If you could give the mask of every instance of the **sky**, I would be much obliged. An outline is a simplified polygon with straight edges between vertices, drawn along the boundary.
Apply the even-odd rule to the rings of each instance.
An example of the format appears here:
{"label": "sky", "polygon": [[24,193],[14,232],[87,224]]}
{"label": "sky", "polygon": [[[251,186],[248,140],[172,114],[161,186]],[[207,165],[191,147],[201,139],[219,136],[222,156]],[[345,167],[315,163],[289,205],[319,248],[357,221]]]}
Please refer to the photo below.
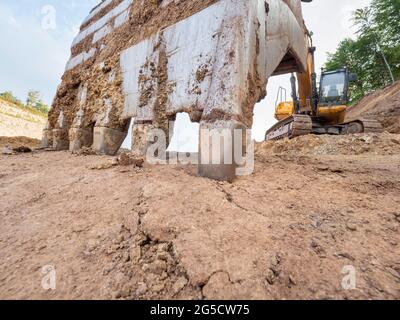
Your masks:
{"label": "sky", "polygon": [[[27,92],[32,89],[41,91],[44,102],[51,104],[61,77],[70,54],[70,47],[73,39],[78,32],[81,23],[93,6],[97,4],[99,0],[0,0],[0,92],[11,91],[21,100],[26,100]],[[55,24],[49,23],[48,18],[54,16]]]}
{"label": "sky", "polygon": [[[70,56],[70,47],[73,39],[78,32],[80,24],[99,0],[0,0],[0,92],[11,91],[20,99],[24,101],[29,90],[37,90],[41,92],[43,101],[50,105],[54,96],[65,68],[66,63]],[[317,47],[316,60],[318,70],[326,62],[327,52],[333,52],[342,39],[354,36],[351,19],[351,14],[355,9],[367,6],[371,0],[315,0],[310,3],[303,3],[303,10],[304,18],[308,27],[314,34],[314,43]],[[274,114],[275,102],[279,86],[290,89],[289,76],[278,76],[270,79],[267,89],[268,97],[256,105],[253,130],[253,137],[260,142],[264,137],[266,130],[275,123]],[[171,150],[184,151],[196,151],[197,143],[198,125],[191,123],[187,115],[179,115],[176,125]],[[128,138],[125,144],[126,148],[130,143]]]}

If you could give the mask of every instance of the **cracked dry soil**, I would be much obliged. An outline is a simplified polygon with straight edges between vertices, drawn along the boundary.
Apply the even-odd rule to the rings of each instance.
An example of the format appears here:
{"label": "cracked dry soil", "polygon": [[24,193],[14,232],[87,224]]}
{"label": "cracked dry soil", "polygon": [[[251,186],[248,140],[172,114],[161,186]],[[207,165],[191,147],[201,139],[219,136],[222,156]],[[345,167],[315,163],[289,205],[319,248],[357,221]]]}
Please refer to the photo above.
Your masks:
{"label": "cracked dry soil", "polygon": [[[93,169],[93,163],[110,161],[110,157],[92,156],[74,156],[64,152],[36,152],[26,155],[0,156],[0,299],[9,299],[330,299],[400,299],[400,154],[327,155],[297,156],[288,154],[270,155],[257,154],[255,175],[240,178],[233,183],[218,182],[196,177],[194,167],[162,166],[139,169],[132,166],[114,166],[101,170]],[[53,265],[56,271],[56,291],[42,289],[42,266]],[[355,267],[357,289],[348,291],[342,289],[343,268],[349,265]]]}

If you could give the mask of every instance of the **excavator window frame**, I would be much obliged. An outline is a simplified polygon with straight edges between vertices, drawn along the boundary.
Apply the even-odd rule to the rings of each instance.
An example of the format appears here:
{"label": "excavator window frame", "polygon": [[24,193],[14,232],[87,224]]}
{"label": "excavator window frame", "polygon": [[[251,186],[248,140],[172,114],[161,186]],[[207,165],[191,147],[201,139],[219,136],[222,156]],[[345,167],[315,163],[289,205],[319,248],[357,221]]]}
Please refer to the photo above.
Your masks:
{"label": "excavator window frame", "polygon": [[[328,106],[347,105],[349,102],[349,90],[350,74],[348,69],[346,68],[342,68],[344,69],[338,69],[333,71],[325,72],[323,71],[321,74],[319,86],[319,105],[324,106]],[[323,86],[322,88],[323,77],[329,75],[335,74],[338,73],[344,73],[345,75],[345,79],[343,91],[343,98],[339,100],[335,101],[326,102],[323,98]]]}

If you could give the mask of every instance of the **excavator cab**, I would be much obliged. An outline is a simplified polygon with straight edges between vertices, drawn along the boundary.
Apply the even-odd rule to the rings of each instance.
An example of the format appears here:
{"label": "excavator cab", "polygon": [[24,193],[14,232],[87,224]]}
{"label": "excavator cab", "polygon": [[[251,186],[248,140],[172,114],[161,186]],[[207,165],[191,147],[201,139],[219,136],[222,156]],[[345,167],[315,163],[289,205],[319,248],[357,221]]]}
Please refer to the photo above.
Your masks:
{"label": "excavator cab", "polygon": [[350,81],[354,81],[357,78],[355,74],[351,74],[347,68],[345,68],[327,72],[322,71],[320,80],[317,115],[319,117],[319,121],[323,124],[327,124],[332,125],[341,123],[345,121],[345,117],[347,106],[349,102],[349,87]]}
{"label": "excavator cab", "polygon": [[[317,108],[315,116],[319,117],[321,121],[328,124],[339,123],[344,121],[346,108],[349,102],[349,85],[351,81],[355,81],[358,77],[354,74],[350,73],[348,68],[343,68],[334,71],[324,72],[322,69],[319,88],[315,88]],[[286,90],[280,86],[276,103],[275,118],[280,121],[289,117],[296,113],[295,106],[295,101],[286,101]],[[307,111],[303,110],[300,114],[307,114],[312,115],[312,111],[311,106],[312,102],[309,98],[306,102],[299,100],[299,104],[306,106]]]}
{"label": "excavator cab", "polygon": [[[357,79],[356,75],[349,72],[348,68],[344,68],[333,71],[326,72],[322,71],[321,75],[319,88],[316,88],[318,97],[317,106],[317,116],[331,120],[336,123],[344,120],[344,112],[349,101],[349,83]],[[276,108],[275,117],[279,122],[295,113],[295,102],[286,100],[286,90],[280,86],[278,93],[278,97],[276,103]],[[303,105],[307,105],[306,109],[311,113],[311,99],[305,102],[299,101]],[[282,99],[284,95],[285,99]]]}
{"label": "excavator cab", "polygon": [[321,76],[319,94],[319,105],[323,106],[338,105],[347,105],[349,101],[348,95],[350,75],[347,68],[329,72],[322,72]]}

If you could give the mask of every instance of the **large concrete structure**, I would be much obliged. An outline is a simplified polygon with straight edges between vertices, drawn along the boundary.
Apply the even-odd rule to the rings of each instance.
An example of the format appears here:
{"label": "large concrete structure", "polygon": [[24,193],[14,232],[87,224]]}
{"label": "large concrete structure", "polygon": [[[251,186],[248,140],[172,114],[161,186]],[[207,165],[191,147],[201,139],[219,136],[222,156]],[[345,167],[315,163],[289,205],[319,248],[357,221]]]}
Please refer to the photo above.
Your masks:
{"label": "large concrete structure", "polygon": [[[56,150],[70,149],[74,151],[84,147],[93,147],[95,151],[107,154],[115,154],[126,136],[130,122],[134,121],[132,143],[133,153],[137,156],[145,156],[148,143],[145,135],[153,128],[162,128],[168,135],[170,131],[169,124],[179,112],[188,112],[192,121],[200,123],[201,129],[210,129],[216,131],[252,128],[254,104],[265,97],[267,81],[270,76],[290,72],[304,72],[307,66],[308,44],[307,30],[302,19],[301,0],[103,0],[84,21],[71,49],[72,54],[50,112],[49,123],[44,133],[44,143],[52,144]],[[235,164],[223,164],[224,151],[233,152],[235,141],[223,144],[220,163],[210,164],[202,162],[199,166],[199,174],[216,179],[231,178],[235,173]],[[215,149],[214,140],[204,134],[200,134],[200,157]]]}

